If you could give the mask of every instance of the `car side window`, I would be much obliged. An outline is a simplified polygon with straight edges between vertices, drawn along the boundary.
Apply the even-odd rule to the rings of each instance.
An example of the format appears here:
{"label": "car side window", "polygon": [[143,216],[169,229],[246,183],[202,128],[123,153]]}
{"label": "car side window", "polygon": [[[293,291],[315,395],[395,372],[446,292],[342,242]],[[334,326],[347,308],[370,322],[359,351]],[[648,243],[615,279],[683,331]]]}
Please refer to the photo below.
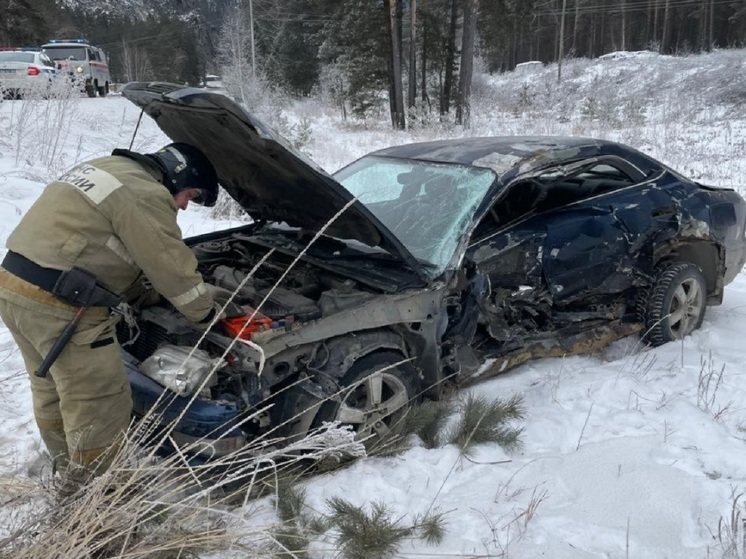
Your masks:
{"label": "car side window", "polygon": [[599,162],[579,167],[571,173],[564,173],[562,169],[555,169],[538,177],[538,181],[543,185],[544,193],[537,205],[537,211],[544,211],[553,209],[634,185],[637,181],[619,167],[607,162],[600,163]]}
{"label": "car side window", "polygon": [[512,222],[532,212],[537,207],[542,195],[542,185],[537,181],[530,179],[512,184],[498,199],[475,229],[474,238],[477,239],[489,234],[502,226]]}
{"label": "car side window", "polygon": [[635,180],[620,169],[607,163],[603,163],[594,166],[578,174],[575,178],[581,181],[581,199],[631,186],[636,182]]}
{"label": "car side window", "polygon": [[474,238],[478,239],[496,230],[500,227],[531,213],[537,213],[557,208],[636,184],[636,180],[620,168],[607,162],[581,166],[569,173],[563,168],[552,168],[539,175],[511,184],[508,188],[498,199],[476,228]]}

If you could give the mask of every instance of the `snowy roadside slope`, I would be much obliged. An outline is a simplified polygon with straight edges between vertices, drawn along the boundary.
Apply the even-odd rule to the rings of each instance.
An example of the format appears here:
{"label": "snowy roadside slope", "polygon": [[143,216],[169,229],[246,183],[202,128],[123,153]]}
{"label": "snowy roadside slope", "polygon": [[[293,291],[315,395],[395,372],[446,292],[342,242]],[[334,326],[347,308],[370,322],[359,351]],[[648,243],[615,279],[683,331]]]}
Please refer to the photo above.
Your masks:
{"label": "snowy roadside slope", "polygon": [[[596,355],[534,361],[469,390],[492,397],[523,395],[527,410],[523,449],[512,455],[486,444],[469,460],[460,458],[453,447],[431,450],[418,447],[396,457],[366,459],[343,470],[310,479],[306,484],[309,506],[324,511],[326,498],[340,496],[358,505],[382,500],[394,510],[394,517],[408,517],[435,508],[444,512],[448,530],[443,544],[432,549],[419,542],[404,545],[398,557],[490,557],[574,559],[615,557],[697,559],[724,557],[729,535],[723,529],[717,538],[718,520],[730,518],[733,496],[746,491],[746,387],[743,364],[746,358],[746,276],[742,272],[727,289],[722,307],[710,307],[702,329],[684,341],[650,350],[640,347],[635,338],[624,339]],[[746,124],[737,106],[705,106],[684,98],[674,107],[670,90],[651,100],[644,119],[614,120],[571,113],[568,121],[546,102],[516,112],[506,91],[521,91],[523,77],[506,75],[476,104],[472,131],[444,126],[400,133],[390,131],[385,121],[360,126],[340,122],[334,113],[311,101],[295,105],[292,117],[310,119],[314,136],[305,148],[318,163],[331,172],[363,153],[387,145],[454,135],[524,133],[579,134],[621,140],[657,156],[670,165],[701,180],[722,185],[746,185]],[[75,100],[76,115],[54,155],[40,163],[35,158],[45,132],[0,137],[0,246],[49,178],[78,161],[128,146],[138,113],[125,99],[114,96],[105,99]],[[40,464],[38,435],[32,418],[28,385],[19,355],[5,329],[0,327],[0,440],[0,488],[34,481]],[[178,218],[186,236],[226,225],[208,219],[206,212],[190,210]],[[136,140],[135,149],[155,149],[167,141],[146,117]],[[20,103],[0,103],[0,127],[5,131],[18,114]],[[330,541],[318,540],[312,544],[314,558],[337,556]],[[262,502],[250,517],[264,521],[273,516],[270,503]],[[593,62],[577,60],[578,72],[585,69],[603,75]],[[634,86],[648,97],[660,89],[660,80],[654,86]],[[642,61],[633,73],[644,81],[646,69]],[[717,53],[701,59],[703,65],[711,66]],[[570,100],[576,105],[584,103],[580,92]],[[733,52],[721,64],[731,69]],[[663,67],[649,73],[659,80]],[[696,71],[696,59],[684,62]],[[552,82],[536,86],[550,91]],[[736,507],[746,517],[741,500]]]}

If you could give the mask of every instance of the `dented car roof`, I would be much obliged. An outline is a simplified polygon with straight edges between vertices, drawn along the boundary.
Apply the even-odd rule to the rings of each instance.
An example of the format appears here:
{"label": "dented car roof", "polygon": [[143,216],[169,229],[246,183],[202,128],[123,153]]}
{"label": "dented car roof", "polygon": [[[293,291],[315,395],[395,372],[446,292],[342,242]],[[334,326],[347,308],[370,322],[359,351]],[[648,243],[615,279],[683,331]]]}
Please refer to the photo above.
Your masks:
{"label": "dented car roof", "polygon": [[497,136],[495,137],[475,137],[417,143],[395,146],[376,151],[372,155],[448,163],[453,163],[491,168],[501,177],[503,182],[510,178],[563,161],[570,161],[600,156],[623,156],[625,160],[634,165],[645,175],[663,169],[662,165],[634,149],[614,142],[582,137],[542,136]]}

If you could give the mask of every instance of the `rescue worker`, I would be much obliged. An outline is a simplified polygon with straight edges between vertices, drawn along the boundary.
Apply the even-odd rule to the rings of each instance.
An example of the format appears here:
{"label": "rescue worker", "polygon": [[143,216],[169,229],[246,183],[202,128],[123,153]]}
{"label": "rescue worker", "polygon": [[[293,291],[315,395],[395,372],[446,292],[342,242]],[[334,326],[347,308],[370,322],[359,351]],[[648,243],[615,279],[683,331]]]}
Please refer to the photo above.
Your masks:
{"label": "rescue worker", "polygon": [[[177,219],[178,209],[186,209],[189,201],[211,207],[217,199],[217,174],[206,156],[191,145],[176,142],[148,155],[117,149],[110,155],[77,165],[47,187],[7,239],[8,252],[0,270],[0,315],[19,347],[31,381],[34,416],[44,444],[59,470],[80,475],[99,474],[109,467],[114,452],[106,452],[129,424],[132,405],[131,392],[114,329],[119,316],[112,314],[107,305],[115,304],[121,294],[126,300],[143,291],[144,279],[186,317],[202,327],[210,324],[218,310],[197,268],[196,258],[183,241]],[[72,337],[43,379],[34,374],[57,339],[76,314],[76,307],[66,302],[60,279],[64,272],[81,269],[95,277],[95,287]]]}

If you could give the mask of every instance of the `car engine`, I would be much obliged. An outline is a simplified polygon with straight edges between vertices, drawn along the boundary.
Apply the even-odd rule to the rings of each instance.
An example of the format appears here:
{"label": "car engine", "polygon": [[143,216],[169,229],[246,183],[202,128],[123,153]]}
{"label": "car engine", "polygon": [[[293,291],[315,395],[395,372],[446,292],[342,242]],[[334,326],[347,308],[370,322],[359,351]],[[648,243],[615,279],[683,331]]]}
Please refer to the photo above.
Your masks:
{"label": "car engine", "polygon": [[[227,239],[203,242],[192,247],[199,264],[199,270],[219,302],[232,296],[231,315],[219,321],[209,332],[203,333],[166,301],[136,310],[135,323],[122,321],[118,328],[118,338],[124,350],[140,362],[139,371],[181,396],[199,390],[199,399],[232,402],[243,408],[254,406],[271,395],[270,387],[265,375],[259,375],[256,345],[315,320],[357,305],[373,296],[371,292],[360,288],[356,282],[301,261],[291,268],[294,257],[275,252],[268,258],[268,249],[252,246],[250,251],[241,237],[236,235]],[[187,356],[193,370],[186,366]]]}

